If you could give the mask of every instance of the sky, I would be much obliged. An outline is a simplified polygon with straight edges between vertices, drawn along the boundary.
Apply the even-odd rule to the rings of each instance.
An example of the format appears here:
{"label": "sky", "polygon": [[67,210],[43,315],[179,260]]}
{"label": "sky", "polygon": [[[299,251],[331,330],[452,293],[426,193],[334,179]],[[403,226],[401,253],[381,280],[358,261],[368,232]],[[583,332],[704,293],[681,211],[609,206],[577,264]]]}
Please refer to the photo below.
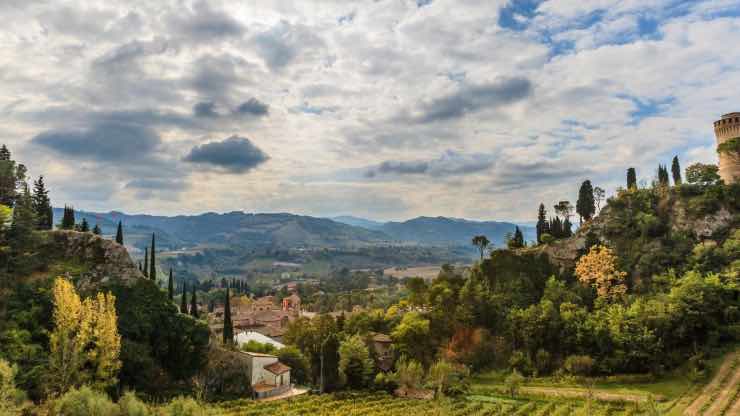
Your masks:
{"label": "sky", "polygon": [[363,0],[241,0],[237,1],[131,0],[0,0],[0,114],[1,138],[34,178],[44,174],[54,205],[73,204],[77,209],[172,215],[213,211],[284,212],[320,216],[352,215],[381,220],[400,220],[422,215],[522,221],[534,220],[540,201],[550,207],[559,200],[575,201],[580,183],[587,179],[611,193],[623,185],[626,167],[635,166],[641,180],[652,181],[659,162],[667,165],[676,154],[684,167],[694,162],[717,163],[712,124],[721,114],[740,110],[740,1],[616,0]]}

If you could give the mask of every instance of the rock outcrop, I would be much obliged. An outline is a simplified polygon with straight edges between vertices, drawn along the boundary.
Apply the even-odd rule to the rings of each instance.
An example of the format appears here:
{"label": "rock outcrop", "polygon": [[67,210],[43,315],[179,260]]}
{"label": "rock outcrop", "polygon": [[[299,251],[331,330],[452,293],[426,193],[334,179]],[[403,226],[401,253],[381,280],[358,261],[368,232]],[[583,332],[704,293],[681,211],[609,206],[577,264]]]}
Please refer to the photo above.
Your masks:
{"label": "rock outcrop", "polygon": [[125,247],[117,243],[94,234],[67,230],[57,230],[48,232],[47,251],[51,257],[84,265],[84,270],[81,276],[72,276],[79,279],[78,286],[83,287],[88,287],[92,285],[104,284],[114,280],[128,284],[132,284],[138,279],[144,279],[143,275],[133,263]]}

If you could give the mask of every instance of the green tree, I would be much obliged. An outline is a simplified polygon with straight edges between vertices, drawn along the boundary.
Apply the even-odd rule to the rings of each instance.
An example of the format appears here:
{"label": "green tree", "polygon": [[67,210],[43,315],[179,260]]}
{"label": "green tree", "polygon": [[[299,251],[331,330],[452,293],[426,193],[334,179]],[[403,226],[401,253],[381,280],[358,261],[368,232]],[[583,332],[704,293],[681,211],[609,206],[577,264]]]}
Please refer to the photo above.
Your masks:
{"label": "green tree", "polygon": [[720,178],[717,165],[709,164],[695,163],[686,168],[686,179],[688,183],[703,185],[709,185],[718,182]]}
{"label": "green tree", "polygon": [[39,179],[34,182],[33,201],[33,207],[37,219],[38,229],[43,230],[47,230],[52,229],[53,223],[52,210],[51,203],[48,194],[48,190],[46,189],[43,176],[40,176]]}
{"label": "green tree", "polygon": [[596,186],[593,191],[594,199],[596,204],[596,208],[600,211],[600,204],[603,199],[604,199],[605,195],[605,190],[600,187]]}
{"label": "green tree", "polygon": [[148,276],[151,280],[156,281],[156,270],[155,247],[155,235],[153,232],[152,234],[151,248],[150,261],[150,267],[149,276]]}
{"label": "green tree", "polygon": [[627,171],[627,189],[631,190],[633,189],[637,189],[637,181],[636,172],[635,168],[630,167]]}
{"label": "green tree", "polygon": [[74,210],[72,206],[65,205],[63,213],[63,216],[61,221],[60,228],[66,230],[71,230],[75,228],[75,215]]}
{"label": "green tree", "polygon": [[191,316],[192,316],[197,319],[199,315],[198,312],[198,308],[196,294],[196,286],[198,286],[194,284],[192,290],[191,302],[190,311]]}
{"label": "green tree", "polygon": [[124,243],[123,234],[122,223],[120,220],[117,227],[117,230],[115,240],[117,243],[123,245]]}
{"label": "green tree", "polygon": [[483,260],[484,256],[486,250],[490,244],[490,242],[486,236],[484,235],[477,235],[472,238],[472,244],[478,248],[480,253],[480,257],[481,261]]}
{"label": "green tree", "polygon": [[444,392],[452,382],[452,377],[456,371],[453,364],[444,360],[439,360],[430,367],[428,378],[430,383],[435,390],[435,397],[441,397],[444,393]]}
{"label": "green tree", "polygon": [[370,357],[367,346],[359,335],[355,335],[348,338],[341,343],[339,349],[339,357],[340,355],[339,365],[340,373],[346,381],[347,386],[353,389],[360,389],[368,385],[374,375],[372,374],[374,365]]}
{"label": "green tree", "polygon": [[587,221],[591,219],[595,213],[596,209],[595,205],[594,190],[590,181],[591,180],[585,180],[581,185],[576,206],[576,211],[579,215],[581,224],[585,220]]}
{"label": "green tree", "polygon": [[233,324],[231,315],[229,286],[227,284],[224,302],[224,312],[223,335],[223,341],[224,345],[232,345],[234,336],[233,331]]}
{"label": "green tree", "polygon": [[89,224],[86,219],[86,218],[83,217],[80,225],[79,226],[79,231],[82,232],[89,232],[90,230]]}
{"label": "green tree", "polygon": [[524,377],[515,369],[509,376],[507,376],[504,382],[507,390],[513,399],[515,398],[519,391],[524,381]]}
{"label": "green tree", "polygon": [[671,168],[674,185],[679,186],[682,182],[681,170],[680,166],[678,156],[674,156],[673,160],[672,158],[672,163]]}
{"label": "green tree", "polygon": [[668,172],[667,167],[663,165],[659,165],[657,175],[658,179],[658,183],[660,186],[667,187],[669,186],[669,176]]}
{"label": "green tree", "polygon": [[536,230],[537,236],[537,243],[540,244],[542,243],[542,235],[550,233],[550,228],[549,223],[547,219],[547,213],[544,204],[540,203],[538,211],[537,220]]}
{"label": "green tree", "polygon": [[188,293],[188,289],[187,282],[183,282],[183,286],[181,296],[180,309],[180,313],[185,314],[189,314],[187,297]]}
{"label": "green tree", "polygon": [[145,277],[149,277],[149,247],[145,247],[145,256],[143,266],[143,273]]}
{"label": "green tree", "polygon": [[407,389],[416,389],[420,387],[424,376],[424,367],[417,361],[410,359],[406,356],[402,356],[396,364],[396,372],[394,373],[394,377],[400,386]]}
{"label": "green tree", "polygon": [[95,225],[92,230],[93,234],[97,235],[101,235],[102,233],[102,231],[98,224],[95,224]]}
{"label": "green tree", "polygon": [[5,145],[0,146],[0,204],[13,208],[17,194],[16,176],[17,170],[15,162],[12,160],[10,153]]}
{"label": "green tree", "polygon": [[15,381],[15,377],[17,372],[16,368],[10,365],[7,361],[0,359],[0,415],[5,415],[9,416],[22,414],[23,407],[22,403],[23,399],[23,394],[20,390],[16,388]]}
{"label": "green tree", "polygon": [[174,298],[174,284],[173,269],[171,268],[169,269],[168,290],[168,298],[169,298],[171,302]]}
{"label": "green tree", "polygon": [[391,336],[398,351],[412,359],[425,363],[429,363],[434,352],[435,348],[431,343],[433,338],[430,335],[430,321],[416,311],[404,314],[400,322],[392,332]]}
{"label": "green tree", "polygon": [[14,250],[16,255],[20,254],[20,251],[24,251],[30,249],[35,241],[35,232],[37,225],[37,221],[33,207],[33,203],[31,195],[26,185],[17,199],[15,207],[13,211],[12,220],[10,231],[11,241],[11,246]]}
{"label": "green tree", "polygon": [[291,381],[297,384],[302,385],[307,384],[309,381],[310,371],[308,359],[303,355],[299,349],[294,346],[288,345],[280,349],[276,354],[280,362],[284,363],[291,368],[290,374],[291,376]]}

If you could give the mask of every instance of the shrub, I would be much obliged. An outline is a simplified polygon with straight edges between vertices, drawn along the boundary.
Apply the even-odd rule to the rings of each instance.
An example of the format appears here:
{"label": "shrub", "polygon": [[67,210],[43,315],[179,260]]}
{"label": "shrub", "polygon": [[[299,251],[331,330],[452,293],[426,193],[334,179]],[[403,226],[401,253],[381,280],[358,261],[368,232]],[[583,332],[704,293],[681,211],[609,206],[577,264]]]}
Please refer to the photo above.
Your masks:
{"label": "shrub", "polygon": [[533,365],[531,360],[528,355],[524,352],[519,350],[515,350],[512,354],[509,360],[509,364],[511,369],[517,371],[522,374],[528,375],[533,372]]}
{"label": "shrub", "polygon": [[135,393],[131,392],[126,392],[121,398],[118,403],[120,410],[120,416],[149,416],[151,413],[147,405],[139,399],[137,397]]}
{"label": "shrub", "polygon": [[69,391],[60,398],[53,404],[52,415],[65,416],[91,416],[108,415],[112,416],[119,415],[119,409],[108,397],[105,393],[94,391],[89,386],[84,386],[79,389],[73,389]]}
{"label": "shrub", "polygon": [[376,375],[373,384],[374,389],[380,391],[385,391],[390,393],[394,391],[398,386],[394,380],[393,376],[381,372]]}
{"label": "shrub", "polygon": [[521,385],[524,381],[524,377],[515,369],[509,376],[507,376],[504,383],[506,387],[507,391],[513,399],[518,393]]}
{"label": "shrub", "polygon": [[549,374],[551,367],[551,356],[549,352],[543,349],[539,349],[536,354],[535,359],[536,368],[539,375]]}
{"label": "shrub", "polygon": [[551,234],[547,233],[543,233],[540,237],[540,239],[543,244],[547,244],[553,241],[554,241],[554,237]]}
{"label": "shrub", "polygon": [[567,357],[562,367],[569,373],[573,375],[581,376],[585,376],[590,375],[593,369],[594,365],[594,359],[587,355],[572,355]]}
{"label": "shrub", "polygon": [[179,397],[172,400],[163,410],[165,416],[211,416],[215,414],[200,404],[192,398],[188,397]]}
{"label": "shrub", "polygon": [[21,403],[24,401],[24,396],[22,392],[15,387],[15,379],[16,369],[7,362],[1,359],[0,360],[0,415],[10,415],[19,414],[22,409]]}

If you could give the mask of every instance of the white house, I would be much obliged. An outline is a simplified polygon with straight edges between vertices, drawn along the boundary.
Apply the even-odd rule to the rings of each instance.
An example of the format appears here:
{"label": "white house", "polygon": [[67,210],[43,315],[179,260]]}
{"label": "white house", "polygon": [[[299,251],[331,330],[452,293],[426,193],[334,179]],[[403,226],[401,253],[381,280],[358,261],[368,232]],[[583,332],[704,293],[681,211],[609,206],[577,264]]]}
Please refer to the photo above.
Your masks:
{"label": "white house", "polygon": [[292,387],[290,380],[290,367],[280,362],[276,356],[265,354],[249,352],[242,352],[247,355],[248,373],[251,385],[256,397],[261,398],[278,395],[289,391]]}

